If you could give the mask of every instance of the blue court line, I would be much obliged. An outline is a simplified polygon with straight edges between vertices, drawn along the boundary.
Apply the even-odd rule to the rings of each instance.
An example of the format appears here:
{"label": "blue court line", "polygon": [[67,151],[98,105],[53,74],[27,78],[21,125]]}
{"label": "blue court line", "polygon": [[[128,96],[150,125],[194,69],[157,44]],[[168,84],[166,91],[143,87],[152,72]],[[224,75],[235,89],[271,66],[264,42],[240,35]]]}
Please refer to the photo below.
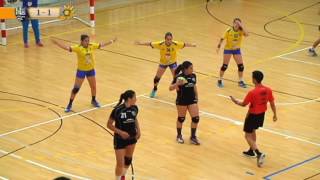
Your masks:
{"label": "blue court line", "polygon": [[303,161],[288,167],[280,170],[276,172],[270,174],[264,177],[262,177],[266,180],[271,180],[271,177],[278,175],[290,170],[291,169],[301,166],[302,166],[302,165],[317,159],[320,158],[320,154],[316,156]]}

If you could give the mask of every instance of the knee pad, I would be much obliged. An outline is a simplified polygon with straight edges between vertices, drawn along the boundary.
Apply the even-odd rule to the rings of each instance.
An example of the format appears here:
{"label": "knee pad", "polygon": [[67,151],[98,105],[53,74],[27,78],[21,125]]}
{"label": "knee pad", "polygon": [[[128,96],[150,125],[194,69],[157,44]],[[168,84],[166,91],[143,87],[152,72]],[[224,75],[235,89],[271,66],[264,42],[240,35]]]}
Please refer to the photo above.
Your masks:
{"label": "knee pad", "polygon": [[178,120],[181,124],[182,123],[185,121],[185,117],[178,117],[177,121]]}
{"label": "knee pad", "polygon": [[125,157],[125,166],[130,166],[132,162],[132,157],[126,157],[125,155],[124,159]]}
{"label": "knee pad", "polygon": [[160,78],[156,76],[154,79],[154,84],[158,84],[160,80]]}
{"label": "knee pad", "polygon": [[198,117],[200,116],[194,116],[196,117],[192,117],[192,122],[195,123],[199,123],[200,118]]}
{"label": "knee pad", "polygon": [[223,64],[221,68],[221,71],[226,71],[228,67],[228,64]]}
{"label": "knee pad", "polygon": [[242,64],[238,64],[238,70],[239,72],[243,72],[244,70],[244,65]]}
{"label": "knee pad", "polygon": [[72,90],[72,92],[73,94],[77,94],[80,89],[79,87],[74,87]]}

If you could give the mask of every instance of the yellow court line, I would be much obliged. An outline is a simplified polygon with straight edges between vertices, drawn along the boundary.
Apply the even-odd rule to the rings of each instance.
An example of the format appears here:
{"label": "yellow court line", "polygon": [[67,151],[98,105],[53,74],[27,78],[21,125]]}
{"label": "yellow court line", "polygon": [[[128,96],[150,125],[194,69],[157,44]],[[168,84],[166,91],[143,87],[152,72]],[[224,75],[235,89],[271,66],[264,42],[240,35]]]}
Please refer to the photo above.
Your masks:
{"label": "yellow court line", "polygon": [[[305,32],[304,27],[300,21],[298,21],[298,19],[288,15],[291,13],[288,13],[284,15],[284,16],[292,20],[298,27],[300,32],[298,40],[292,44],[287,48],[284,50],[279,52],[274,55],[258,60],[254,60],[254,63],[251,63],[247,65],[248,67],[263,63],[269,60],[271,60],[278,56],[280,56],[289,52],[293,50],[300,45],[303,41],[305,36]],[[277,10],[266,7],[271,11],[274,11],[280,14],[282,14],[283,13]],[[263,8],[266,8],[264,5]]]}
{"label": "yellow court line", "polygon": [[[158,13],[150,15],[144,16],[134,19],[129,19],[113,23],[106,23],[99,25],[98,24],[95,28],[87,27],[82,28],[75,30],[69,31],[48,35],[45,37],[40,39],[47,39],[52,37],[57,36],[74,33],[76,32],[80,32],[86,30],[93,30],[99,28],[103,28],[101,27],[116,25],[124,23],[132,22],[140,20],[151,17],[158,16],[175,12],[183,11],[184,10],[191,9],[197,7],[203,6],[206,3],[203,3],[199,4],[182,8],[168,11],[162,13]],[[23,44],[23,42],[19,41],[19,42],[11,43],[7,46],[19,45],[17,44]],[[35,40],[31,40],[32,43]]]}

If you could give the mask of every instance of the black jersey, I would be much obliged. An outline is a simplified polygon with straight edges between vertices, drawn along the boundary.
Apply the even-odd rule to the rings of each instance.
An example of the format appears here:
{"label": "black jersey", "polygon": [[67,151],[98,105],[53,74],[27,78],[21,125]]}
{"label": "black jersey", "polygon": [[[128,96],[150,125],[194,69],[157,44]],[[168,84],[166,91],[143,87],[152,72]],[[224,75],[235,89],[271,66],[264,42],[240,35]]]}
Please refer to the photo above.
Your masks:
{"label": "black jersey", "polygon": [[188,82],[182,85],[178,87],[180,88],[177,91],[176,105],[188,105],[192,104],[197,103],[196,94],[195,95],[195,90],[194,88],[197,82],[196,75],[193,73],[189,75],[186,75],[182,73],[175,77],[172,83],[172,84],[176,83],[178,78],[181,77],[185,78],[187,81]]}
{"label": "black jersey", "polygon": [[[131,138],[135,137],[137,133],[136,128],[136,120],[138,112],[138,108],[136,105],[130,106],[132,107],[127,107],[123,104],[119,106],[113,109],[113,110],[111,113],[110,117],[115,120],[115,127],[123,131],[127,132],[130,136]],[[116,136],[119,136],[117,133]]]}

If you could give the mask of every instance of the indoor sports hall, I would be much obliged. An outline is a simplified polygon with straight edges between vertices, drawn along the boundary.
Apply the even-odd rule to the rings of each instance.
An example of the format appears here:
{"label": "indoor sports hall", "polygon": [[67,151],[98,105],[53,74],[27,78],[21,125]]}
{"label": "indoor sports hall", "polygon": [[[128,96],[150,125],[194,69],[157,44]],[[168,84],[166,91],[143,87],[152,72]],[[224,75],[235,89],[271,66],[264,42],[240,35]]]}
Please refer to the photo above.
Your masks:
{"label": "indoor sports hall", "polygon": [[[136,144],[132,162],[126,174],[126,180],[201,180],[266,179],[315,180],[320,178],[320,56],[310,56],[309,49],[320,36],[320,1],[314,0],[129,0],[38,0],[39,7],[51,8],[68,6],[74,17],[62,18],[40,18],[40,35],[42,46],[36,45],[33,29],[29,28],[29,43],[27,48],[24,44],[20,19],[7,19],[1,21],[2,46],[0,46],[0,179],[7,180],[54,179],[61,176],[71,179],[115,180],[116,160],[113,139],[114,133],[106,126],[111,112],[119,100],[120,94],[129,89],[135,90],[139,112],[137,117],[141,131],[141,137]],[[169,68],[161,78],[156,96],[151,99],[150,94],[153,87],[155,74],[159,65],[159,49],[135,45],[137,41],[150,42],[164,40],[166,32],[171,32],[174,41],[193,43],[196,47],[180,49],[177,56],[178,65],[186,60],[192,62],[193,70],[197,77],[198,101],[200,122],[196,133],[202,145],[197,146],[189,143],[191,118],[188,112],[181,132],[186,140],[184,144],[176,143],[176,129],[177,115],[175,91],[168,91],[173,79]],[[248,92],[254,88],[251,75],[254,70],[261,70],[264,75],[263,84],[272,89],[277,111],[278,120],[273,123],[273,115],[269,104],[265,116],[264,124],[257,132],[257,146],[266,154],[262,168],[257,166],[256,159],[243,156],[242,152],[248,148],[243,129],[245,118],[249,107],[239,107],[230,100],[230,95],[242,101]],[[111,40],[110,44],[95,51],[96,96],[101,108],[91,106],[91,89],[86,79],[74,100],[71,112],[65,112],[73,86],[77,69],[77,55],[60,48],[53,43],[53,39],[67,46],[79,45],[81,34],[87,34],[90,38],[90,42],[102,43]],[[217,46],[224,33],[233,23],[234,18],[240,18],[249,35],[242,39],[241,51],[244,63],[244,80],[247,84],[247,88],[238,87],[238,67],[232,57],[224,78],[224,88],[216,87],[223,56],[223,48],[217,53]],[[21,2],[6,0],[3,6],[17,8]]]}

